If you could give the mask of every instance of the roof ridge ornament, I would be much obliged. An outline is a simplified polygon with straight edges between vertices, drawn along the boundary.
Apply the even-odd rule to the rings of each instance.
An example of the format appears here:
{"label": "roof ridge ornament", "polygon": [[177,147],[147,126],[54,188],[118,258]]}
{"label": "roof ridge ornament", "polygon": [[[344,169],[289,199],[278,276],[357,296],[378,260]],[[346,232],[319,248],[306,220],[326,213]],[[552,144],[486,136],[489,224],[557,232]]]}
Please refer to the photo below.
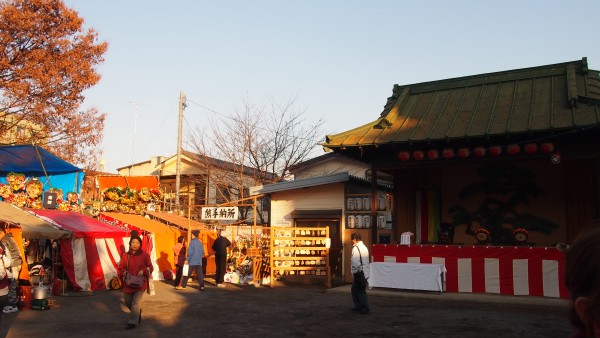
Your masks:
{"label": "roof ridge ornament", "polygon": [[386,129],[391,127],[392,125],[391,121],[390,123],[386,118],[381,118],[381,119],[378,123],[373,126],[374,129]]}

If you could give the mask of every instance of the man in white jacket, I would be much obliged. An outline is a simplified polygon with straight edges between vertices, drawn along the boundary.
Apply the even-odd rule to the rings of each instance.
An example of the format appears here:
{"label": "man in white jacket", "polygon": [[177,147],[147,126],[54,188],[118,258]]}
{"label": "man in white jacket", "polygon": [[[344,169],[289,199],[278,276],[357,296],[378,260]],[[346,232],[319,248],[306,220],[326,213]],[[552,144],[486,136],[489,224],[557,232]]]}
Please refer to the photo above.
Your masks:
{"label": "man in white jacket", "polygon": [[351,310],[363,314],[370,314],[370,308],[366,291],[367,285],[367,281],[370,276],[369,263],[369,252],[366,246],[363,244],[361,236],[359,233],[352,233],[351,238],[353,245],[351,259],[351,271],[353,275],[353,280],[351,290],[352,298],[354,306]]}
{"label": "man in white jacket", "polygon": [[[10,267],[12,263],[12,259],[10,255],[10,251],[0,242],[0,308],[4,308],[7,303],[10,284],[12,277],[12,273]],[[0,321],[1,319],[1,314],[4,312],[0,312]]]}
{"label": "man in white jacket", "polygon": [[18,302],[16,295],[17,295],[18,279],[21,270],[21,266],[23,262],[17,244],[8,228],[5,227],[0,230],[0,243],[2,243],[7,253],[12,259],[11,268],[12,276],[9,288],[9,295],[13,295],[8,297],[8,299],[2,311],[6,313],[18,312],[17,302]]}

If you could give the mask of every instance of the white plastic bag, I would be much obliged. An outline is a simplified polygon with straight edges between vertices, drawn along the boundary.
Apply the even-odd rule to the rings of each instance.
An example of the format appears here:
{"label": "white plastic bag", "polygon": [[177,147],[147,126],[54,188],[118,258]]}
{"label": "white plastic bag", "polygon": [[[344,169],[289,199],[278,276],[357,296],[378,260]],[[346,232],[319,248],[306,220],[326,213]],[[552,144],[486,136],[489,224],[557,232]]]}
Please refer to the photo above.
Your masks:
{"label": "white plastic bag", "polygon": [[152,296],[156,295],[154,281],[152,275],[150,275],[148,279],[148,286],[147,293],[151,296]]}
{"label": "white plastic bag", "polygon": [[185,263],[182,270],[182,276],[188,276],[189,270],[189,264],[187,263]]}

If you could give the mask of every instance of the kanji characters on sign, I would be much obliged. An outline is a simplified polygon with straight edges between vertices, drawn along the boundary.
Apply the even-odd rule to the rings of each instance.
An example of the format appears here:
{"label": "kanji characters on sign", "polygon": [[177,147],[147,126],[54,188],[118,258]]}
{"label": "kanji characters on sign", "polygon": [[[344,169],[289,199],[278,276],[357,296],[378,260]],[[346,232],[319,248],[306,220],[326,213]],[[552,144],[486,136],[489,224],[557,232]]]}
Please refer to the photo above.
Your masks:
{"label": "kanji characters on sign", "polygon": [[238,207],[202,207],[202,213],[201,220],[238,220]]}

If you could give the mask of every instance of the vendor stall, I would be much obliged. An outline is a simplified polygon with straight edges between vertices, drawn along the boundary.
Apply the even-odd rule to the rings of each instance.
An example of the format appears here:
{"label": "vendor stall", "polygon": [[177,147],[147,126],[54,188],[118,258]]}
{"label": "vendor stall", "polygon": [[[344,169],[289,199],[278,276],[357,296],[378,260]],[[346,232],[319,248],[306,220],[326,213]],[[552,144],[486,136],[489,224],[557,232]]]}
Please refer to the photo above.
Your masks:
{"label": "vendor stall", "polygon": [[[29,251],[30,247],[28,244],[28,251],[25,250],[25,243],[39,243],[39,240],[55,240],[70,237],[71,233],[68,231],[58,229],[49,223],[15,206],[5,202],[0,202],[0,221],[9,226],[21,253],[27,266],[34,264],[34,260],[27,258],[32,256]],[[22,268],[19,279],[24,280],[29,280],[28,268]]]}
{"label": "vendor stall", "polygon": [[61,229],[67,230],[73,233],[72,238],[61,239],[59,247],[63,266],[69,282],[74,290],[99,290],[106,289],[112,278],[117,275],[117,265],[126,249],[125,245],[129,240],[129,231],[110,226],[79,213],[63,211],[38,209],[28,209],[34,214]]}

